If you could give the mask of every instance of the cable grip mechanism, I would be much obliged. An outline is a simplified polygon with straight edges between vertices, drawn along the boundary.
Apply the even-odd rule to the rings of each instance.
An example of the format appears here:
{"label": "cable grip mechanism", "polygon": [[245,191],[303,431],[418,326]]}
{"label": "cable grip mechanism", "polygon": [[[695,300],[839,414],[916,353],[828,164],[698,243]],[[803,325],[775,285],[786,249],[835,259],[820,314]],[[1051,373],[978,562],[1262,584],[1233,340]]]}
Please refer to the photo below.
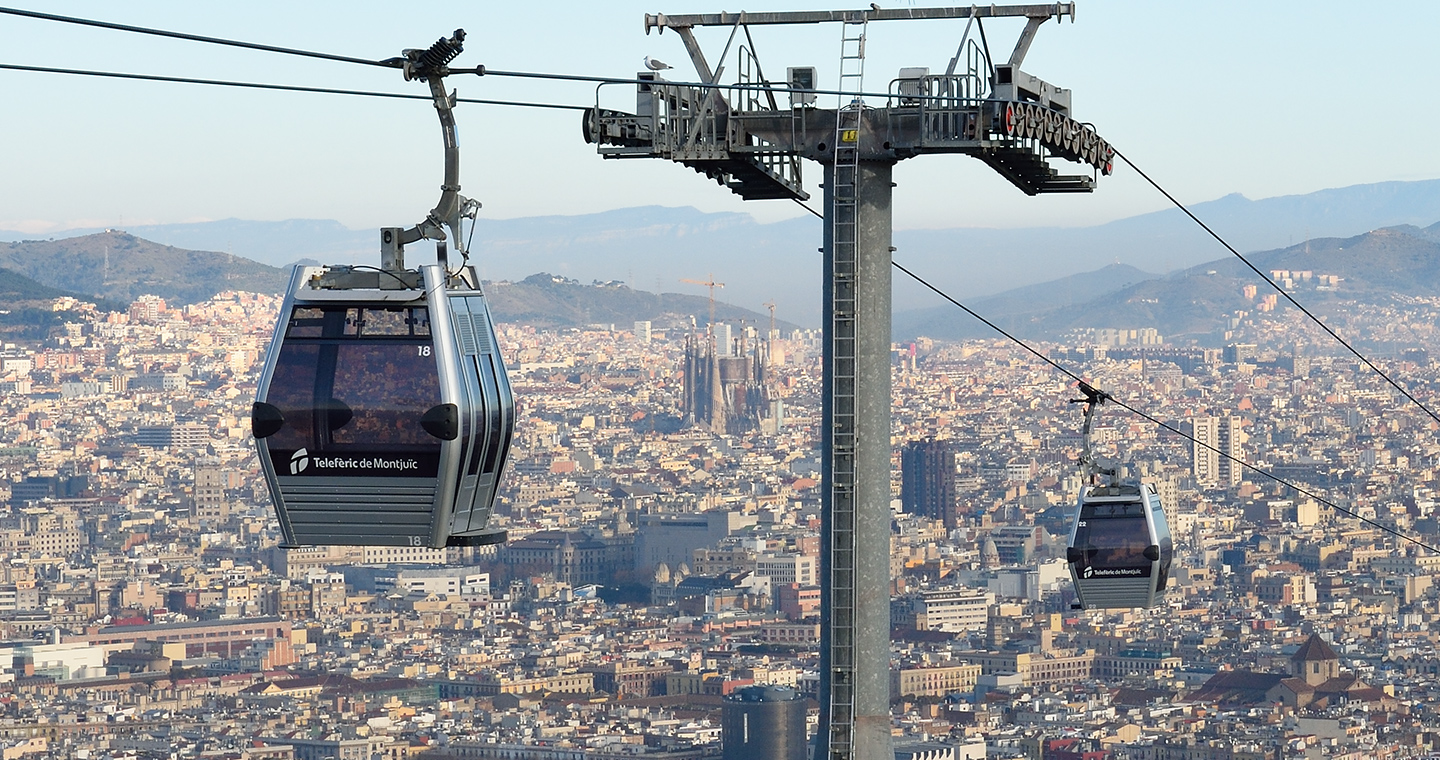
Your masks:
{"label": "cable grip mechanism", "polygon": [[418,79],[424,81],[433,76],[442,77],[449,73],[446,66],[463,51],[463,42],[466,35],[463,29],[456,29],[451,38],[440,38],[427,49],[407,49],[403,51],[402,71],[407,81]]}

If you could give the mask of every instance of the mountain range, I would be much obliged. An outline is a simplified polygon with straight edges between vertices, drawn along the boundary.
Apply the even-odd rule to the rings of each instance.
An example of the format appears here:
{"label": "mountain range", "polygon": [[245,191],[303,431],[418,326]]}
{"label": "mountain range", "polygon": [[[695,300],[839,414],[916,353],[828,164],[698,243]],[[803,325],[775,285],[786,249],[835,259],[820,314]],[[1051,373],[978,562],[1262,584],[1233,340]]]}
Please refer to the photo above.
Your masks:
{"label": "mountain range", "polygon": [[[818,233],[819,221],[807,218],[762,226],[743,214],[707,214],[691,209],[644,207],[584,216],[482,221],[474,256],[501,319],[545,326],[626,323],[639,319],[704,323],[710,310],[707,297],[663,291],[672,280],[728,279],[717,291],[716,318],[760,325],[770,320],[761,310],[742,308],[769,293],[790,293],[792,302],[775,295],[780,326],[819,324],[796,313],[795,301],[819,296],[819,254],[799,241],[803,234]],[[897,259],[1002,326],[1028,337],[1054,339],[1077,327],[1154,327],[1169,337],[1190,336],[1211,344],[1224,315],[1254,306],[1240,290],[1257,279],[1211,239],[1176,212],[1159,212],[1085,229],[909,231],[897,233]],[[185,249],[113,229],[82,236],[0,243],[0,266],[62,291],[124,303],[145,292],[186,304],[228,289],[278,293],[286,281],[283,258],[306,251],[333,262],[359,234],[331,222],[229,222],[150,228],[159,233],[203,237],[220,229],[257,245],[269,240],[269,264],[238,255]],[[1338,292],[1312,291],[1304,297],[1321,303],[1337,297],[1385,298],[1388,293],[1434,293],[1440,277],[1440,227],[1399,224],[1359,230],[1248,254],[1259,269],[1304,269],[1344,278]],[[1195,209],[1232,241],[1265,240],[1301,224],[1358,225],[1372,219],[1433,213],[1426,225],[1440,217],[1440,181],[1359,186],[1254,202],[1233,195]],[[895,337],[965,338],[991,335],[990,330],[932,295],[895,273]],[[1007,240],[1026,255],[996,253],[985,267],[940,267],[938,246],[965,249],[968,258]],[[1119,260],[1121,253],[1162,267],[1103,261],[1088,270],[1065,271],[1103,255]],[[576,272],[609,270],[628,263],[625,274],[584,285]],[[930,256],[916,254],[905,240],[930,240]],[[655,290],[634,286],[636,270],[655,279]],[[986,284],[1025,279],[1015,288],[986,291]],[[297,241],[324,238],[332,245],[295,249]],[[1180,237],[1208,245],[1187,248]]]}
{"label": "mountain range", "polygon": [[[519,281],[539,271],[583,281],[623,281],[635,290],[704,292],[703,286],[680,286],[681,279],[715,279],[726,284],[716,296],[759,313],[765,301],[775,301],[780,318],[810,326],[819,325],[822,221],[808,217],[761,225],[748,215],[651,206],[593,214],[479,221],[474,235],[473,260],[485,279]],[[1117,262],[1145,272],[1172,273],[1224,256],[1224,249],[1175,208],[1087,227],[1004,229],[963,228],[895,231],[896,259],[956,297],[972,299],[1096,270]],[[1190,208],[1241,252],[1283,248],[1313,237],[1347,237],[1383,227],[1430,224],[1440,218],[1440,180],[1368,184],[1254,201],[1234,193]],[[135,236],[184,249],[223,251],[277,268],[299,260],[373,264],[377,258],[377,230],[352,230],[327,220],[248,221],[231,219],[214,222],[137,227],[127,230]],[[900,275],[896,279],[896,304],[939,303]],[[70,230],[45,237],[73,237],[99,230]],[[0,231],[0,240],[21,240],[32,235]],[[411,258],[424,259],[429,252],[417,245]]]}
{"label": "mountain range", "polygon": [[[1217,346],[1225,318],[1239,310],[1251,310],[1272,290],[1239,260],[1229,256],[1160,276],[1122,263],[967,301],[969,307],[1020,338],[1056,340],[1077,328],[1154,328],[1171,340],[1191,339]],[[176,304],[190,303],[227,288],[279,293],[286,278],[283,270],[225,254],[179,250],[115,231],[77,238],[0,245],[0,263],[19,268],[23,273],[0,268],[0,329],[17,336],[51,328],[64,316],[48,314],[48,299],[61,295],[108,299],[111,309],[143,293],[157,294]],[[1323,238],[1246,256],[1266,276],[1271,270],[1306,271],[1311,275],[1291,286],[1304,303],[1322,312],[1338,299],[1384,304],[1397,295],[1430,295],[1440,291],[1440,223],[1424,228],[1407,225],[1384,228],[1346,238]],[[617,281],[587,284],[561,275],[539,273],[517,281],[492,281],[485,284],[495,313],[501,321],[544,327],[574,327],[600,323],[622,325],[648,319],[665,328],[706,323],[711,305],[705,296],[639,291]],[[922,336],[939,339],[991,337],[995,332],[950,304],[896,312],[893,333],[900,341]],[[768,316],[719,301],[714,304],[716,319],[767,327]],[[796,325],[777,319],[777,326],[788,331]]]}

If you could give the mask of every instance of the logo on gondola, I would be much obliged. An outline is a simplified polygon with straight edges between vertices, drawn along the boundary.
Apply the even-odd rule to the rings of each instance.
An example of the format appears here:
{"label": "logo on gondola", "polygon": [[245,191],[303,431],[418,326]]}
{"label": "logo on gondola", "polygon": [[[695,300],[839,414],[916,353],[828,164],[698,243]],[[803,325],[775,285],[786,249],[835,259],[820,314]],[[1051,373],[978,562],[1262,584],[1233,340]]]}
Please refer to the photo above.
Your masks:
{"label": "logo on gondola", "polygon": [[1092,577],[1094,573],[1094,567],[1086,566],[1082,573],[1082,578],[1088,579]]}
{"label": "logo on gondola", "polygon": [[301,448],[292,455],[290,463],[290,471],[292,475],[297,475],[306,470],[310,463],[310,461],[307,449]]}
{"label": "logo on gondola", "polygon": [[1148,576],[1150,572],[1150,568],[1138,567],[1109,568],[1096,570],[1092,567],[1087,567],[1083,577],[1089,578],[1093,575],[1103,577],[1139,577]]}
{"label": "logo on gondola", "polygon": [[426,453],[415,456],[378,454],[369,452],[362,456],[346,454],[332,454],[307,448],[292,451],[271,450],[274,471],[282,475],[305,477],[340,476],[347,477],[434,477],[438,467],[438,452]]}

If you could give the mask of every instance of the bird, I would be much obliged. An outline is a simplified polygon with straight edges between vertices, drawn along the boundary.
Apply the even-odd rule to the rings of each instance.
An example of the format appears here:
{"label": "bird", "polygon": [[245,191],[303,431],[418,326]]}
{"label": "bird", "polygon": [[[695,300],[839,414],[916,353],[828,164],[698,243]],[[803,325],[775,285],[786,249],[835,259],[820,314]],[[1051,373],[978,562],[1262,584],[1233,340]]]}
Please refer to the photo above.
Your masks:
{"label": "bird", "polygon": [[644,60],[644,64],[650,71],[660,71],[670,69],[673,67],[672,66],[650,56],[646,56]]}
{"label": "bird", "polygon": [[881,7],[876,3],[871,2],[873,3],[870,3],[870,8],[874,11],[880,11]]}

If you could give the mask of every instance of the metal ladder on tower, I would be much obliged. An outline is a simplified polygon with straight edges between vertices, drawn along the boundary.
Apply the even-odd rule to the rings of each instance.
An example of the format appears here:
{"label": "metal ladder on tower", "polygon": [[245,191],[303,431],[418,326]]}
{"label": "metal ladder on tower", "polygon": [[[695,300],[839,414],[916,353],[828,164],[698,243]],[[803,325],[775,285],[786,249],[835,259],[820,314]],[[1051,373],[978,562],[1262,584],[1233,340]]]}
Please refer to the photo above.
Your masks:
{"label": "metal ladder on tower", "polygon": [[849,760],[853,755],[855,707],[855,584],[856,472],[855,465],[856,395],[856,299],[859,144],[863,115],[863,84],[865,43],[868,15],[861,12],[844,20],[842,34],[831,194],[831,273],[833,292],[832,335],[831,436],[832,452],[830,578],[831,637],[829,643],[831,678],[828,736],[829,760]]}

